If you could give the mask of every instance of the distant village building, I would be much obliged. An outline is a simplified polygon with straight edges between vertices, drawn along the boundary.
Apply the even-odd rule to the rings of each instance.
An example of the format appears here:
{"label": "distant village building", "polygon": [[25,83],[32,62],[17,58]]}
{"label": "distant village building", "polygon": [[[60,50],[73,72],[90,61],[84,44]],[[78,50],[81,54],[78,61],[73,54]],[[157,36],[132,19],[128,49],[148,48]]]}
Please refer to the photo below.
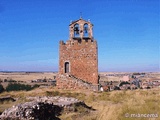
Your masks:
{"label": "distant village building", "polygon": [[59,46],[59,73],[56,78],[57,80],[57,87],[59,88],[68,89],[66,88],[73,89],[80,89],[78,88],[87,89],[98,90],[99,83],[98,76],[98,64],[97,43],[95,39],[93,37],[93,24],[89,21],[83,20],[81,17],[80,19],[72,22],[69,26],[69,30],[70,35],[69,40],[65,41],[67,42],[60,41]]}
{"label": "distant village building", "polygon": [[130,79],[129,75],[125,76],[123,76],[123,81],[129,81]]}

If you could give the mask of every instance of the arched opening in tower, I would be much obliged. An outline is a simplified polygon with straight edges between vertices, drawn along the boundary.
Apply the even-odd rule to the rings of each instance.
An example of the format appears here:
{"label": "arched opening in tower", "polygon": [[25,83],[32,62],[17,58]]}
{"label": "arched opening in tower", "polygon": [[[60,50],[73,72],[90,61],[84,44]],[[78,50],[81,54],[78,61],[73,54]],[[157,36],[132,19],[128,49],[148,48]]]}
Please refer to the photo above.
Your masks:
{"label": "arched opening in tower", "polygon": [[74,27],[74,37],[80,37],[79,29],[80,31],[79,27],[79,24],[75,24]]}
{"label": "arched opening in tower", "polygon": [[69,73],[69,62],[65,62],[65,73]]}
{"label": "arched opening in tower", "polygon": [[85,37],[89,37],[88,32],[88,24],[84,24],[84,28],[83,35]]}

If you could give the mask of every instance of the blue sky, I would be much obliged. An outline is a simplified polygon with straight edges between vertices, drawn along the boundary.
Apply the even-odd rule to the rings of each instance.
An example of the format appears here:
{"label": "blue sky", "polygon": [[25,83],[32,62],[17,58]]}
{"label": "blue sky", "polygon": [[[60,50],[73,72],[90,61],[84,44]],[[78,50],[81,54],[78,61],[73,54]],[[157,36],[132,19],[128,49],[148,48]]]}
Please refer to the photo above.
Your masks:
{"label": "blue sky", "polygon": [[69,37],[69,24],[71,20],[77,20],[80,16],[81,11],[83,19],[87,20],[89,19],[94,25],[94,37],[98,43],[98,57],[99,71],[117,71],[122,72],[126,71],[130,72],[149,71],[159,71],[160,62],[159,57],[160,47],[159,49],[160,29],[160,0],[0,0],[0,70],[19,71],[58,71],[58,57],[59,41],[62,40],[66,41]]}

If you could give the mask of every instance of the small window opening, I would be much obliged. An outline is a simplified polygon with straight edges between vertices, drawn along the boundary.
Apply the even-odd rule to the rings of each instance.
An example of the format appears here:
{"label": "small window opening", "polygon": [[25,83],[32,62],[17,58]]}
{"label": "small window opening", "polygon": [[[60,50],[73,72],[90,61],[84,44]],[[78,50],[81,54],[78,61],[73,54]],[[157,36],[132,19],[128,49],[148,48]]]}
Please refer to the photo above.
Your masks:
{"label": "small window opening", "polygon": [[69,73],[69,62],[65,62],[65,73]]}

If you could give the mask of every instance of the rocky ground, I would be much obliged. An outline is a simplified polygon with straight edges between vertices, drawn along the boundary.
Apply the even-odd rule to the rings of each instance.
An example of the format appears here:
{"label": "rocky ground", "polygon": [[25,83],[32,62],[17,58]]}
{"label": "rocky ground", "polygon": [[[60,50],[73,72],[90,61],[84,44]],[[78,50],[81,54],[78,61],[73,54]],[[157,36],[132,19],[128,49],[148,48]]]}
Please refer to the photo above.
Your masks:
{"label": "rocky ground", "polygon": [[28,102],[21,104],[16,105],[8,109],[7,109],[0,115],[0,119],[3,120],[54,120],[59,120],[58,116],[62,114],[63,113],[72,112],[77,111],[76,107],[80,106],[85,108],[86,109],[91,110],[92,108],[87,106],[83,101],[78,101],[80,100],[70,97],[58,97],[60,96],[52,97],[48,97],[44,96],[46,97],[30,97],[26,98],[31,102]]}

